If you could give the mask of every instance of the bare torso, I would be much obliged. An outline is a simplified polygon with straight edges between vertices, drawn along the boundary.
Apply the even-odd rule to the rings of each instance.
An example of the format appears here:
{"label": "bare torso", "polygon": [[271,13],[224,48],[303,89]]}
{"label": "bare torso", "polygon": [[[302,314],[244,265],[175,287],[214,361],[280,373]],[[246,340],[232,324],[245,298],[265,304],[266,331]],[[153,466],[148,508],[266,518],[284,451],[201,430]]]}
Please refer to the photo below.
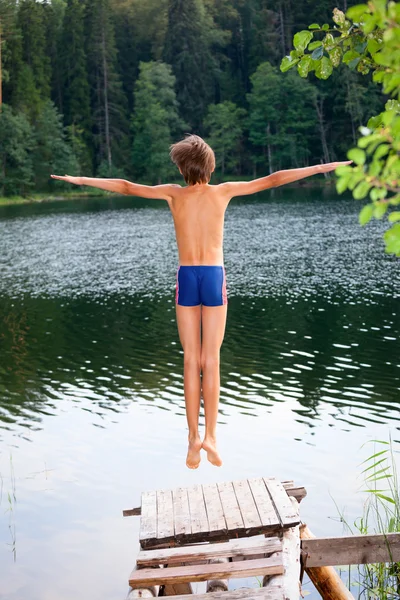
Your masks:
{"label": "bare torso", "polygon": [[228,197],[222,191],[222,186],[214,186],[205,184],[177,188],[169,204],[174,221],[180,265],[223,265],[223,235],[225,210],[228,204]]}

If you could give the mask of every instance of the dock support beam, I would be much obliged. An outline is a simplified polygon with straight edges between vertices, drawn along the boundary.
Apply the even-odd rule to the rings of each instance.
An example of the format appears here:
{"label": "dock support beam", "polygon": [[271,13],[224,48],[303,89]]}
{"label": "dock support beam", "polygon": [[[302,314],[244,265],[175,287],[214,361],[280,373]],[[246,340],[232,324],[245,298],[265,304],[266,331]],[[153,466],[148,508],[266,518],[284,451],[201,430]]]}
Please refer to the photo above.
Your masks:
{"label": "dock support beam", "polygon": [[[324,600],[355,600],[354,597],[344,584],[336,570],[332,566],[316,567],[307,568],[307,563],[305,569],[305,570],[310,579]],[[301,539],[313,539],[315,537],[309,529],[307,525],[303,524],[300,529],[300,535]]]}

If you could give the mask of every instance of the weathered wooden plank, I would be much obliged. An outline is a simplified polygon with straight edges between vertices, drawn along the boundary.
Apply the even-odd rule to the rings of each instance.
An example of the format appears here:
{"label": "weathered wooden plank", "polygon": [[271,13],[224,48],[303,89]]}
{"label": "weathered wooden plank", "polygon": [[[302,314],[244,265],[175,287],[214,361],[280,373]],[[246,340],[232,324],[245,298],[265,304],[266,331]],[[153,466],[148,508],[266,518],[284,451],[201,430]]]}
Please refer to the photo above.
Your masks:
{"label": "weathered wooden plank", "polygon": [[272,527],[280,528],[281,524],[280,520],[276,512],[270,496],[264,482],[261,478],[247,480],[253,495],[255,503],[257,507],[261,522],[263,526],[274,528]]}
{"label": "weathered wooden plank", "polygon": [[[299,486],[295,486],[294,482],[291,480],[289,481],[283,481],[281,482],[286,491],[288,495],[296,498],[298,502],[299,502],[305,498],[307,494],[306,488]],[[123,510],[123,516],[140,516],[142,511],[141,506]],[[188,495],[190,495],[190,490],[194,489],[200,486],[193,486],[188,489]],[[205,531],[203,528],[201,531]]]}
{"label": "weathered wooden plank", "polygon": [[195,485],[187,488],[188,497],[192,532],[194,534],[202,532],[207,533],[209,530],[209,525],[203,492],[203,488],[199,485]]}
{"label": "weathered wooden plank", "polygon": [[155,491],[151,491],[142,493],[142,498],[141,500],[143,513],[141,518],[139,538],[140,542],[143,540],[152,539],[156,538],[157,534],[157,496]]}
{"label": "weathered wooden plank", "polygon": [[237,500],[232,482],[223,482],[217,484],[218,489],[222,505],[227,526],[230,532],[232,532],[232,537],[239,531],[244,529],[243,519]]}
{"label": "weathered wooden plank", "polygon": [[273,478],[264,478],[264,482],[270,495],[272,502],[281,522],[282,527],[292,527],[298,525],[300,522],[298,506],[297,505],[297,510],[290,500],[285,490],[280,482]]}
{"label": "weathered wooden plank", "polygon": [[172,490],[157,490],[157,539],[173,538],[174,534],[174,516],[173,507]]}
{"label": "weathered wooden plank", "polygon": [[227,526],[218,488],[216,484],[208,484],[202,486],[209,526],[210,533],[227,531]]}
{"label": "weathered wooden plank", "polygon": [[171,565],[182,562],[188,563],[206,560],[216,559],[220,557],[241,557],[264,554],[268,555],[280,551],[282,547],[280,540],[275,537],[257,539],[247,538],[232,541],[213,544],[205,544],[157,550],[140,551],[137,560],[137,566],[157,566],[161,564],[166,564]]}
{"label": "weathered wooden plank", "polygon": [[[238,589],[226,592],[213,592],[212,600],[285,600],[284,597],[283,590],[279,592],[274,592],[272,593],[263,588],[240,588]],[[195,600],[210,600],[210,594],[200,594],[195,596]],[[190,600],[192,596],[184,595],[174,596],[174,600]]]}
{"label": "weathered wooden plank", "polygon": [[[189,595],[193,594],[192,586],[190,582],[176,582],[172,581],[164,585],[163,596]],[[179,563],[180,567],[184,563]]]}
{"label": "weathered wooden plank", "polygon": [[282,556],[278,554],[268,558],[237,562],[170,567],[163,569],[157,569],[149,568],[134,570],[131,575],[129,581],[129,585],[134,588],[160,584],[195,582],[206,581],[211,578],[242,578],[260,575],[275,574],[280,574],[284,572],[282,564]]}
{"label": "weathered wooden plank", "polygon": [[249,484],[247,480],[243,480],[241,481],[234,481],[233,485],[237,501],[241,512],[242,518],[245,528],[260,527],[262,524]]}
{"label": "weathered wooden plank", "polygon": [[178,540],[180,536],[191,534],[191,521],[188,498],[187,489],[183,488],[178,488],[172,491],[173,505],[174,535]]}
{"label": "weathered wooden plank", "polygon": [[351,536],[305,539],[302,540],[302,548],[308,555],[306,563],[308,567],[333,566],[344,565],[400,562],[400,533],[390,533],[388,534],[372,534]]}

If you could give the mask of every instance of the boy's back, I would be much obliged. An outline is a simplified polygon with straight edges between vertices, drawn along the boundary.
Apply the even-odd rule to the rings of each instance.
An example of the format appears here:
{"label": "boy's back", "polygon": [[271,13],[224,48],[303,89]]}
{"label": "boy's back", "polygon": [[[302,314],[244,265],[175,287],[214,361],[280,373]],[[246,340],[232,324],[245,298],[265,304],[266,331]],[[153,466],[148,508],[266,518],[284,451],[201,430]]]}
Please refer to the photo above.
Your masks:
{"label": "boy's back", "polygon": [[214,186],[206,184],[200,185],[174,188],[172,197],[169,203],[174,222],[179,256],[179,265],[223,265],[223,239],[224,217],[225,211],[228,204],[226,194],[222,193],[223,186]]}

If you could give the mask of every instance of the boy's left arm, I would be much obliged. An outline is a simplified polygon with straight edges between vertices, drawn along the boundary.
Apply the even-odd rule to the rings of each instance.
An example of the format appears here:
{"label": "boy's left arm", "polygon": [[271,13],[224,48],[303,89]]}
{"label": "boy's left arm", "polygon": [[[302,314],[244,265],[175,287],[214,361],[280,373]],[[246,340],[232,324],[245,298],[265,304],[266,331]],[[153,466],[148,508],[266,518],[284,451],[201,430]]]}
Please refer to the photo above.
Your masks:
{"label": "boy's left arm", "polygon": [[237,196],[247,195],[259,192],[267,189],[281,186],[292,182],[297,181],[316,174],[326,173],[335,170],[338,166],[350,164],[353,161],[344,161],[340,162],[326,163],[308,167],[278,171],[264,177],[250,181],[244,182],[228,182],[220,185],[221,188],[225,188],[230,197]]}
{"label": "boy's left arm", "polygon": [[85,185],[98,188],[117,193],[117,194],[138,196],[143,198],[156,199],[171,200],[173,193],[173,189],[180,186],[172,184],[168,184],[152,186],[138,184],[122,179],[108,179],[67,176],[69,175],[61,176],[51,175],[52,178],[68,182],[77,185]]}

